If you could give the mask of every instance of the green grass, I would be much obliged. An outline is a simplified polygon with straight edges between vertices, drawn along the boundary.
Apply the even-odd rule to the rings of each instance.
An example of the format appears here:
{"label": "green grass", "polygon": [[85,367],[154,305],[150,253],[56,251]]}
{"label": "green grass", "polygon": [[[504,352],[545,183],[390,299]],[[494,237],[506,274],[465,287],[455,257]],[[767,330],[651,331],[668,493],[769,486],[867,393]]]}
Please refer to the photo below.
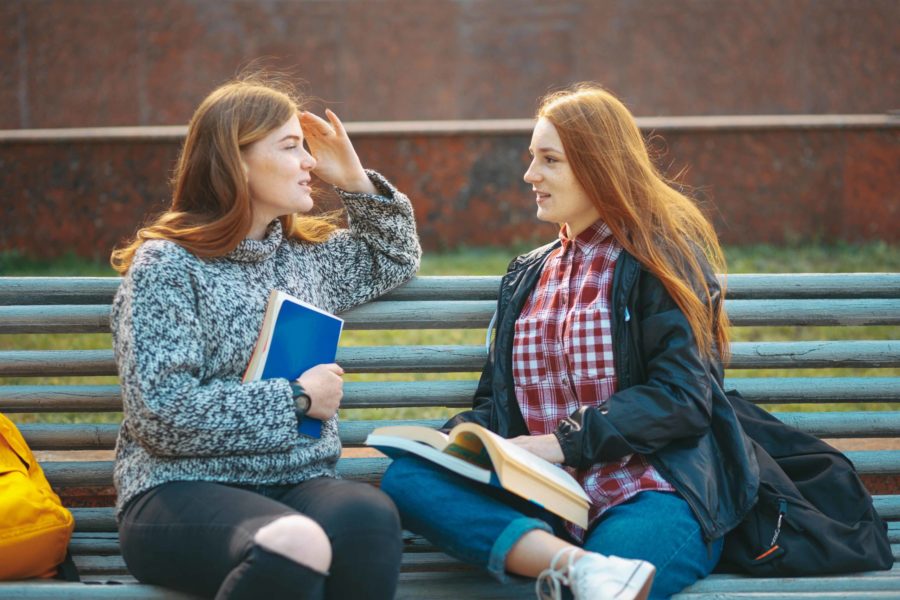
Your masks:
{"label": "green grass", "polygon": [[[900,247],[881,243],[863,245],[799,245],[786,247],[758,246],[725,248],[730,273],[801,272],[900,272]],[[466,249],[453,252],[425,254],[420,275],[501,275],[512,257],[528,248],[515,249]],[[852,339],[900,339],[900,327],[743,327],[732,330],[734,341]],[[485,334],[481,330],[431,330],[427,331],[347,331],[341,343],[349,346],[439,344],[481,344]],[[54,261],[30,260],[14,254],[0,254],[0,275],[37,276],[114,276],[114,272],[106,263],[89,261],[70,256]],[[19,334],[0,336],[0,350],[75,349],[104,349],[110,347],[110,334]],[[813,370],[762,370],[729,372],[730,377],[826,376],[898,376],[900,369],[817,369]],[[446,418],[457,409],[433,408],[429,409],[383,409],[345,410],[344,418],[361,419],[398,418]],[[30,414],[15,415],[16,421],[118,422],[119,413],[97,414],[69,413],[52,415]],[[116,382],[114,377],[50,377],[46,378],[0,378],[0,384],[108,384]],[[348,375],[348,380],[476,379],[477,373],[420,375]],[[825,407],[804,405],[784,405],[771,408],[778,410],[821,410]],[[892,410],[892,404],[869,404],[865,407],[875,410]],[[859,410],[860,405],[838,406],[828,410]]]}

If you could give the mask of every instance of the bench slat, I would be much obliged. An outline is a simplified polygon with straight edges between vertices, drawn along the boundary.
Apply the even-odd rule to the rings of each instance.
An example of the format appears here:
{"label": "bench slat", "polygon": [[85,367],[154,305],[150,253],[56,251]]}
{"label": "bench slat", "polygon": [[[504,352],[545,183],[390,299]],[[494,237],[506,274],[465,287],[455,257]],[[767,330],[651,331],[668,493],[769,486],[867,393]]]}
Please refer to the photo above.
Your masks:
{"label": "bench slat", "polygon": [[[160,587],[131,582],[108,585],[98,584],[73,583],[54,581],[20,581],[16,582],[3,582],[0,586],[0,598],[9,598],[19,600],[142,600],[198,600],[197,596],[191,595]],[[103,577],[104,583],[111,578]]]}
{"label": "bench slat", "polygon": [[[866,411],[862,412],[775,412],[775,416],[782,421],[803,431],[824,438],[884,438],[900,436],[900,411]],[[23,424],[18,427],[33,450],[108,450],[114,448],[119,425],[115,424],[84,423],[80,424]],[[359,446],[363,444],[366,436],[376,427],[413,424],[438,427],[444,423],[443,419],[415,420],[385,420],[368,421],[342,420],[340,428],[341,443],[346,447]]]}
{"label": "bench slat", "polygon": [[[725,389],[737,389],[750,401],[763,404],[809,403],[853,403],[900,402],[900,377],[779,377],[775,378],[730,378],[725,381]],[[420,407],[443,406],[462,408],[469,408],[477,383],[475,379],[463,380],[346,382],[344,388],[343,408]],[[119,385],[99,386],[87,385],[18,385],[14,386],[0,386],[0,412],[7,413],[33,412],[119,412],[122,408]]]}
{"label": "bench slat", "polygon": [[[116,524],[114,518],[114,509],[110,507],[83,507],[70,509],[76,521],[76,532],[84,533],[116,532]],[[900,517],[900,495],[874,495],[873,504],[879,514],[883,519],[897,521]],[[900,526],[900,522],[888,523],[893,532],[892,543],[900,542],[900,533],[896,533]]]}
{"label": "bench slat", "polygon": [[[41,463],[48,479],[54,488],[85,486],[105,486],[112,485],[113,461],[80,461],[62,462],[51,461]],[[861,474],[900,474],[900,450],[883,450],[879,451],[850,451],[845,453]],[[368,482],[377,482],[390,462],[388,458],[344,458],[338,462],[337,469],[341,476],[351,479]]]}
{"label": "bench slat", "polygon": [[736,378],[725,379],[725,389],[738,389],[746,399],[762,404],[809,403],[855,403],[900,402],[900,377],[814,377]]}
{"label": "bench slat", "polygon": [[859,341],[849,341],[785,342],[739,342],[732,344],[732,357],[729,368],[736,369],[779,368],[836,368],[859,367],[900,367],[900,341],[865,340]]}
{"label": "bench slat", "polygon": [[[900,273],[804,273],[800,274],[733,274],[728,276],[728,296],[737,299],[762,298],[900,298]],[[23,304],[109,304],[121,282],[119,277],[0,277],[0,305]],[[415,278],[384,296],[385,299],[409,300],[477,299],[496,300],[500,276],[426,276]]]}
{"label": "bench slat", "polygon": [[[784,342],[739,342],[732,344],[731,369],[780,368],[827,368],[872,367],[884,368],[900,366],[900,341],[892,340]],[[442,345],[415,346],[345,347],[338,349],[337,361],[349,372],[364,373],[480,372],[485,358],[485,349],[480,346]],[[116,370],[112,350],[60,350],[22,351],[0,351],[0,376],[41,376],[74,375],[85,376],[116,375]]]}
{"label": "bench slat", "polygon": [[[730,320],[734,326],[767,326],[786,325],[809,326],[852,325],[900,325],[900,299],[785,299],[780,300],[727,300],[726,307]],[[348,330],[419,329],[479,329],[487,326],[495,309],[496,303],[490,300],[461,300],[417,301],[377,301],[353,308],[341,315]],[[0,307],[0,334],[25,333],[109,333],[110,305],[13,305]]]}
{"label": "bench slat", "polygon": [[807,326],[840,326],[893,325],[900,324],[900,299],[843,299],[825,300],[803,299],[780,299],[778,300],[726,300],[726,311],[732,324],[736,326],[775,326],[784,325]]}
{"label": "bench slat", "polygon": [[801,274],[730,274],[727,279],[727,298],[742,299],[785,298],[900,298],[900,273],[805,273]]}

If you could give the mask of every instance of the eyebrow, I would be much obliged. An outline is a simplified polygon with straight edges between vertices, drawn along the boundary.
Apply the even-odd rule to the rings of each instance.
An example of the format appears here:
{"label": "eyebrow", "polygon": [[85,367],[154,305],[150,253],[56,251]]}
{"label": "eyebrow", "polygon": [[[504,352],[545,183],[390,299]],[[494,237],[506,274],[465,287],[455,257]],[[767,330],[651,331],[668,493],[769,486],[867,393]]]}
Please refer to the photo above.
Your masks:
{"label": "eyebrow", "polygon": [[279,140],[279,143],[290,139],[298,141],[300,141],[302,137],[291,134],[288,134]]}
{"label": "eyebrow", "polygon": [[[560,154],[564,154],[563,151],[554,147],[540,147],[536,150],[539,152],[552,152]],[[531,150],[531,148],[528,149]]]}

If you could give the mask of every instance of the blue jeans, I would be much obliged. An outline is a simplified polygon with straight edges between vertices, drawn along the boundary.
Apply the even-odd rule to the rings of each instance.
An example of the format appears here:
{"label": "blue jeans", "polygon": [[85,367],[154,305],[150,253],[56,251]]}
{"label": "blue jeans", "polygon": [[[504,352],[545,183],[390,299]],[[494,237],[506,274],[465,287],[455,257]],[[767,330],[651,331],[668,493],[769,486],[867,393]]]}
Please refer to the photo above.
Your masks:
{"label": "blue jeans", "polygon": [[[520,538],[531,530],[543,530],[571,542],[560,519],[543,509],[504,490],[470,480],[410,455],[394,460],[384,476],[380,487],[396,502],[405,528],[422,535],[450,555],[460,560],[486,568],[497,580],[506,581],[505,564],[507,555]],[[603,554],[644,560],[653,564],[657,570],[651,594],[652,599],[667,598],[707,575],[713,570],[721,554],[723,541],[719,539],[709,544],[704,541],[700,526],[686,502],[676,493],[646,491],[605,512],[589,531],[583,545],[583,549]]]}

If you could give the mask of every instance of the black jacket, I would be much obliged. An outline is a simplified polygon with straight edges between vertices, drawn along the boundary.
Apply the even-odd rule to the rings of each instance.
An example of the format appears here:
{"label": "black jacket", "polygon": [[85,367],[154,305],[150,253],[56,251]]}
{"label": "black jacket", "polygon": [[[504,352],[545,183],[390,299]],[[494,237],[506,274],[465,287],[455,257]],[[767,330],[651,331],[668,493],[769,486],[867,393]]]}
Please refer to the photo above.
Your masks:
{"label": "black jacket", "polygon": [[[722,388],[722,368],[720,363],[702,358],[688,322],[659,280],[623,249],[616,263],[612,291],[612,330],[618,389],[603,409],[583,407],[561,422],[556,432],[568,466],[584,468],[601,461],[608,461],[639,452],[669,481],[688,502],[701,525],[707,542],[722,536],[737,525],[756,502],[759,475],[755,455]],[[529,433],[515,397],[512,375],[512,344],[515,322],[535,286],[550,252],[560,244],[555,242],[514,259],[502,280],[498,300],[497,327],[490,356],[483,370],[471,409],[454,417],[447,423],[448,428],[462,421],[474,421],[507,438]],[[720,300],[720,286],[712,272],[706,282],[717,305]]]}

